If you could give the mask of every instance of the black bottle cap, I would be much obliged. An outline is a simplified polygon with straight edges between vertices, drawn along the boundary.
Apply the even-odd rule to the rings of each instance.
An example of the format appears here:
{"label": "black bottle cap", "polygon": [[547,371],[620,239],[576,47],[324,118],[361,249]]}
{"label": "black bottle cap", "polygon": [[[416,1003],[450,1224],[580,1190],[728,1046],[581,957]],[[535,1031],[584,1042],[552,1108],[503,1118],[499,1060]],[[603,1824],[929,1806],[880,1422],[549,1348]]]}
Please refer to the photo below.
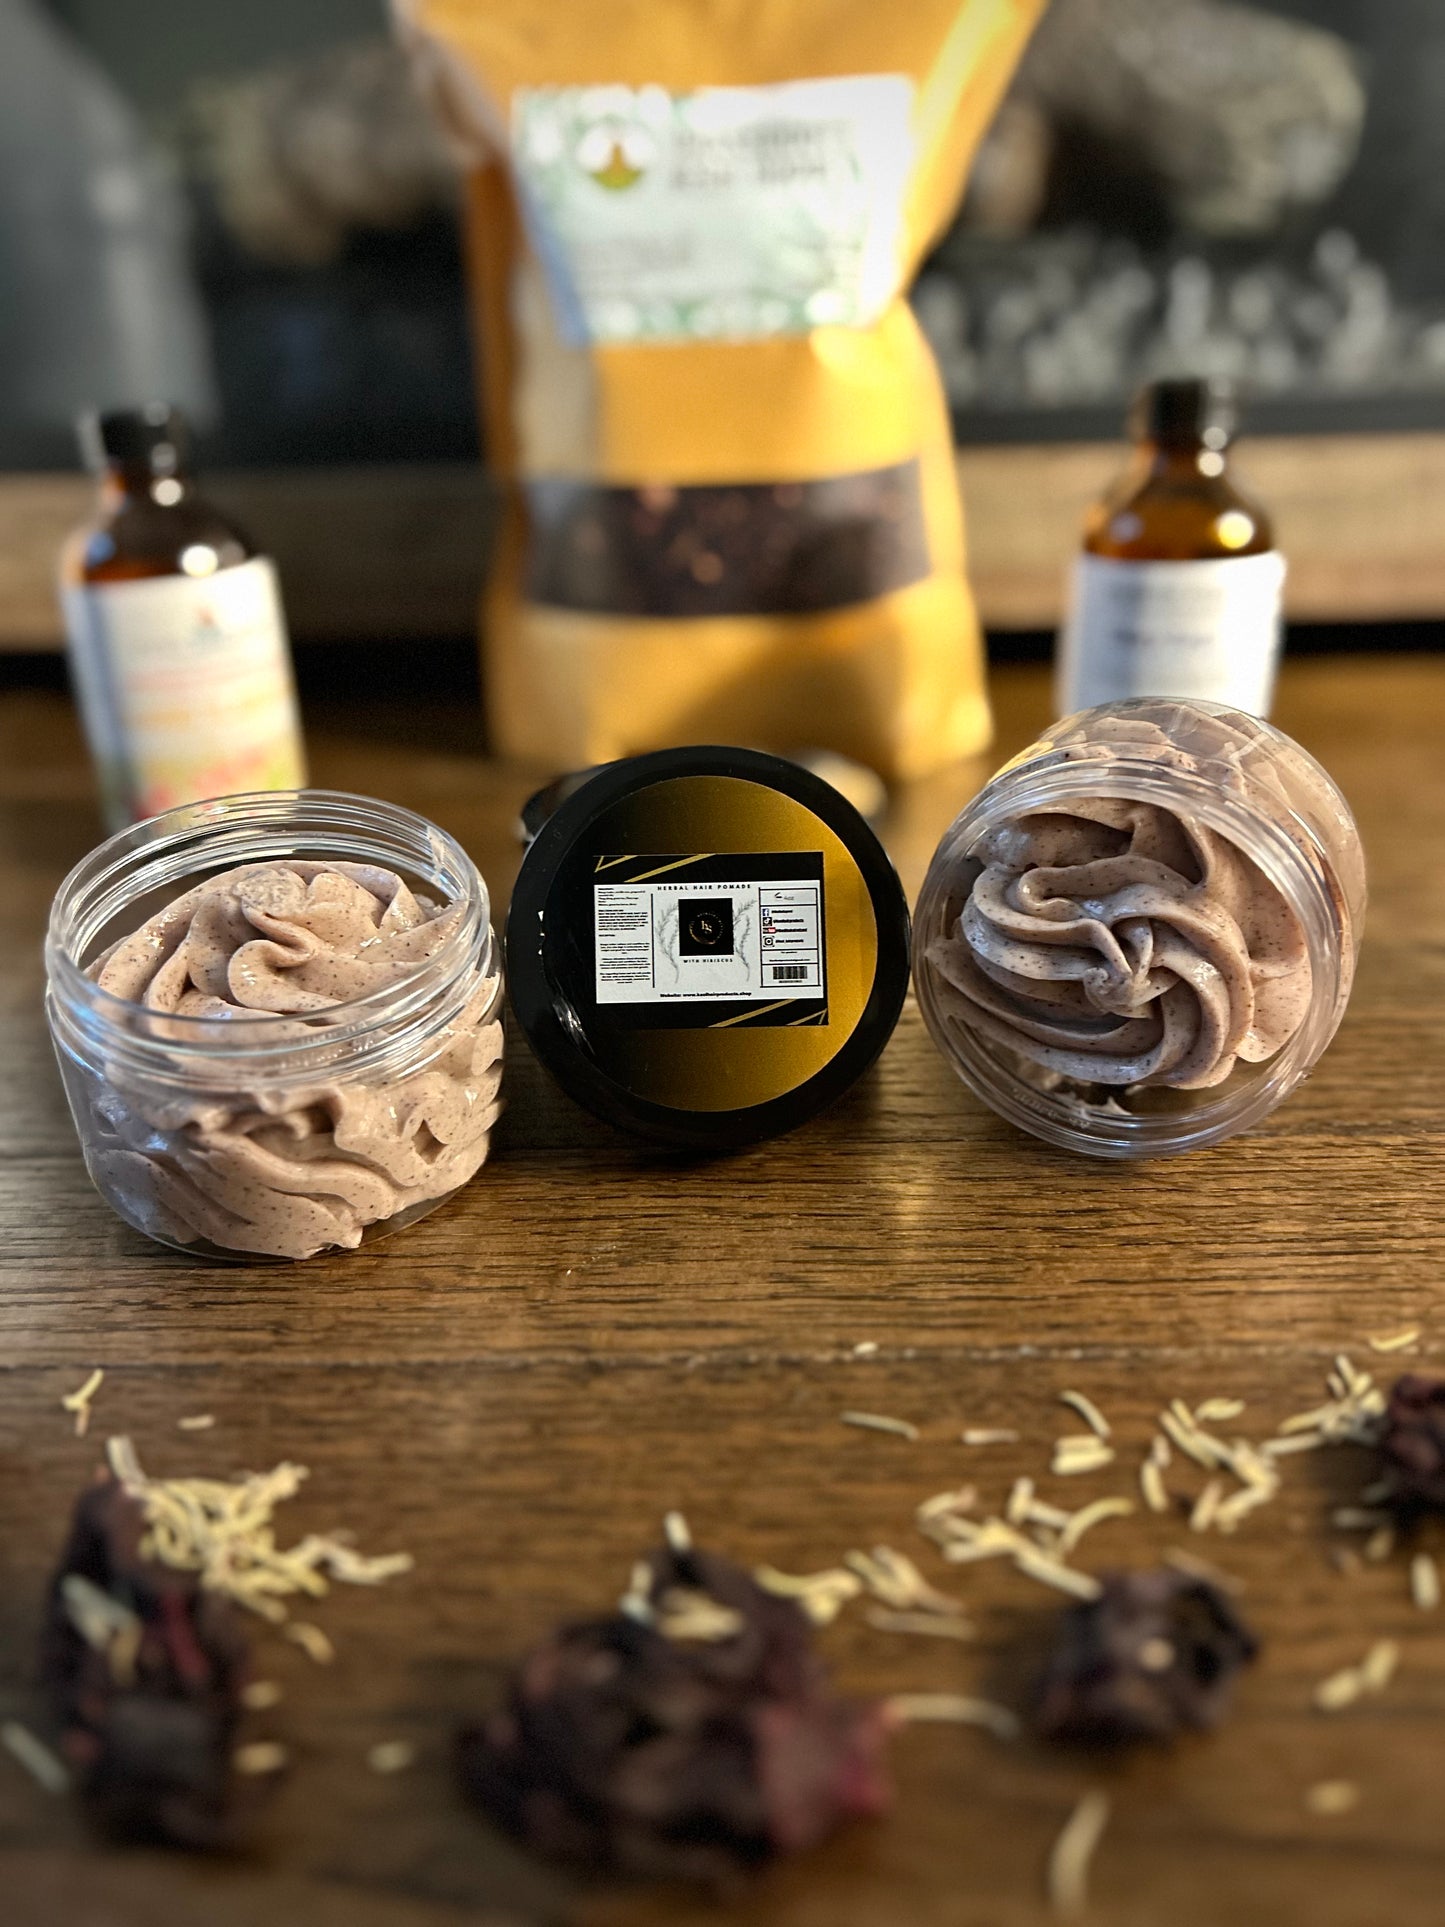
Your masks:
{"label": "black bottle cap", "polygon": [[604,765],[549,811],[539,799],[528,827],[534,830],[513,894],[506,932],[507,982],[513,1010],[536,1055],[567,1094],[605,1121],[677,1149],[724,1150],[774,1136],[806,1121],[849,1088],[877,1057],[897,1023],[909,977],[909,922],[905,895],[883,847],[857,810],[832,784],[780,757],[734,747],[706,746],[661,751]]}
{"label": "black bottle cap", "polygon": [[82,452],[88,466],[97,471],[113,466],[143,470],[155,476],[169,476],[188,468],[191,454],[191,431],[182,410],[165,403],[150,403],[138,407],[102,412],[89,412],[81,417],[76,427]]}
{"label": "black bottle cap", "polygon": [[1220,451],[1232,440],[1239,416],[1235,389],[1227,380],[1213,376],[1163,379],[1148,385],[1138,397],[1132,417],[1135,438],[1168,447],[1201,447]]}

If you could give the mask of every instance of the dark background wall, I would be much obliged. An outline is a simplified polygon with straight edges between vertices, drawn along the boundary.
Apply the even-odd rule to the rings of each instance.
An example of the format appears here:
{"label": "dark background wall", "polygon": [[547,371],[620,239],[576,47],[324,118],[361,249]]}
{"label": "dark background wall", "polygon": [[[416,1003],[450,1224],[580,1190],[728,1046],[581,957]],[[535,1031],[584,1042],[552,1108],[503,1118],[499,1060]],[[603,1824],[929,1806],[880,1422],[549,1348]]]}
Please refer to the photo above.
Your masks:
{"label": "dark background wall", "polygon": [[[919,309],[943,367],[962,439],[1056,439],[1116,433],[1127,394],[1143,376],[1183,362],[1236,374],[1249,394],[1254,427],[1303,433],[1354,428],[1445,428],[1445,0],[1257,0],[1257,10],[1344,36],[1369,97],[1356,163],[1322,203],[1293,211],[1270,232],[1241,237],[1196,231],[1147,186],[1135,193],[1096,138],[1058,142],[1054,182],[1035,220],[1004,236],[964,223],[950,236],[920,281]],[[134,108],[146,137],[173,159],[189,233],[187,253],[216,380],[207,456],[228,464],[467,458],[478,451],[456,223],[441,193],[401,225],[358,225],[328,259],[302,263],[256,253],[234,229],[195,158],[194,119],[203,91],[283,68],[302,71],[330,49],[388,34],[384,0],[42,0]],[[0,467],[66,466],[73,460],[66,408],[58,403],[41,419],[6,411],[4,365],[0,365]]]}

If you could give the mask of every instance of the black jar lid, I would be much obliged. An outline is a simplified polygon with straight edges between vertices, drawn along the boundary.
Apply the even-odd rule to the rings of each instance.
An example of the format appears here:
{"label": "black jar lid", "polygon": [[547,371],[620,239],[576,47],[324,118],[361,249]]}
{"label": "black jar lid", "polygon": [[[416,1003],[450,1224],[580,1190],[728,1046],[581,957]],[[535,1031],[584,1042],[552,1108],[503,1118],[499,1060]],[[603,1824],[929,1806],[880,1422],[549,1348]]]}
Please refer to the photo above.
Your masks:
{"label": "black jar lid", "polygon": [[604,766],[561,802],[535,832],[513,893],[506,938],[508,988],[515,1014],[539,1059],[571,1098],[609,1122],[677,1148],[725,1149],[777,1135],[806,1121],[852,1085],[875,1060],[895,1027],[909,982],[909,923],[902,886],[877,837],[852,805],[827,782],[785,759],[732,746],[668,749]]}

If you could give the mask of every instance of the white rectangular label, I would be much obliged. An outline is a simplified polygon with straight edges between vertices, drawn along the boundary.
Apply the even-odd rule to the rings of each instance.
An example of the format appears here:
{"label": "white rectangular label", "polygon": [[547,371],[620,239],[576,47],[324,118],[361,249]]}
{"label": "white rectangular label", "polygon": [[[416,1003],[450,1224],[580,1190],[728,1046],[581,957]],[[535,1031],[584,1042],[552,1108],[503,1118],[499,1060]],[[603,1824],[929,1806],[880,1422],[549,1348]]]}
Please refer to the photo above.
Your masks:
{"label": "white rectangular label", "polygon": [[531,242],[546,271],[562,333],[574,343],[709,338],[754,339],[831,325],[862,327],[874,320],[899,289],[902,208],[912,150],[913,82],[901,74],[867,74],[671,93],[657,84],[523,88],[515,94],[511,146]]}
{"label": "white rectangular label", "polygon": [[731,1000],[772,1002],[797,997],[816,998],[823,990],[821,886],[816,879],[749,881],[676,880],[666,878],[594,887],[596,999],[599,1005]]}
{"label": "white rectangular label", "polygon": [[1127,561],[1085,554],[1074,563],[1069,614],[1059,653],[1057,701],[1060,715],[1135,696],[1213,700],[1265,717],[1270,705],[1279,651],[1284,558],[1274,551],[1256,556],[1197,561]]}
{"label": "white rectangular label", "polygon": [[78,696],[113,816],[146,816],[182,803],[239,791],[299,787],[306,779],[288,645],[273,565],[262,557],[202,577],[176,575],[64,589],[62,599]]}

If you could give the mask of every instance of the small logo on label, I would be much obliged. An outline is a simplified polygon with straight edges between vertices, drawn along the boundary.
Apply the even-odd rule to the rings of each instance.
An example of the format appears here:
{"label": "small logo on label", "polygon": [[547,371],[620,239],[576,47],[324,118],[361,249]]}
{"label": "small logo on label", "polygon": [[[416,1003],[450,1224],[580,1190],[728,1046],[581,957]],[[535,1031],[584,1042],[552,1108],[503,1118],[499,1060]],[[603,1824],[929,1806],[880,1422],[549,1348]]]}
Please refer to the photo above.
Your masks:
{"label": "small logo on label", "polygon": [[576,159],[582,170],[600,186],[613,192],[626,190],[640,180],[655,158],[655,144],[649,132],[640,126],[610,119],[588,128],[577,142]]}
{"label": "small logo on label", "polygon": [[225,631],[217,617],[213,607],[209,603],[201,602],[196,605],[193,613],[194,625],[194,633],[197,641],[204,643],[214,642],[224,637]]}
{"label": "small logo on label", "polygon": [[687,899],[679,899],[679,954],[685,957],[731,957],[734,953],[734,908],[731,898]]}

